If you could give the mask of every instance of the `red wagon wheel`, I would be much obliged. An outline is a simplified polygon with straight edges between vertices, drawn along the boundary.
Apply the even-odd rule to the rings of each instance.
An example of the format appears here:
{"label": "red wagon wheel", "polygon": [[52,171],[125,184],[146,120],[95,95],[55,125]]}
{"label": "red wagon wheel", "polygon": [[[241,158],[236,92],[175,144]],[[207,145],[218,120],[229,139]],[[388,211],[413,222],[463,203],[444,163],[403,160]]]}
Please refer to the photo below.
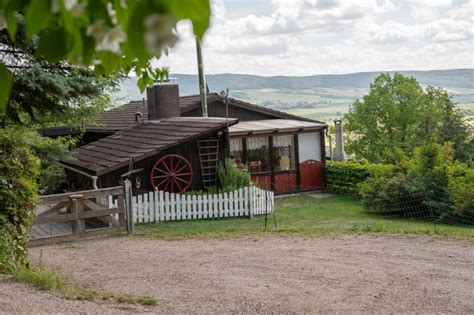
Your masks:
{"label": "red wagon wheel", "polygon": [[152,185],[155,189],[176,193],[181,193],[187,190],[192,185],[193,173],[191,164],[187,159],[179,155],[173,154],[169,154],[159,159],[153,166],[150,174],[150,178]]}

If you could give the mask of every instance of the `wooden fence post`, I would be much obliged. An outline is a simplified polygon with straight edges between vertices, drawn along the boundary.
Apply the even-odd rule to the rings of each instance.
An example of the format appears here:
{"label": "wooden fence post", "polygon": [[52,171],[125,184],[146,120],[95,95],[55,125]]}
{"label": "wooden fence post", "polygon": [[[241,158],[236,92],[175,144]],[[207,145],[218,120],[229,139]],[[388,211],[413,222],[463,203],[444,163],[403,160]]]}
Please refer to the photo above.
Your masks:
{"label": "wooden fence post", "polygon": [[125,209],[127,220],[127,232],[130,233],[134,231],[134,220],[132,206],[132,196],[133,198],[131,181],[129,179],[125,179],[123,182],[124,192],[125,205]]}
{"label": "wooden fence post", "polygon": [[86,230],[85,224],[85,220],[79,218],[79,214],[84,211],[83,195],[82,194],[78,194],[76,195],[72,195],[69,197],[71,200],[72,205],[71,209],[71,213],[75,215],[76,219],[72,222],[72,230],[74,235],[81,238],[81,234]]}
{"label": "wooden fence post", "polygon": [[127,223],[126,221],[124,201],[124,196],[122,195],[118,195],[117,198],[117,204],[118,208],[122,210],[118,215],[119,219],[119,226],[121,227],[125,227]]}

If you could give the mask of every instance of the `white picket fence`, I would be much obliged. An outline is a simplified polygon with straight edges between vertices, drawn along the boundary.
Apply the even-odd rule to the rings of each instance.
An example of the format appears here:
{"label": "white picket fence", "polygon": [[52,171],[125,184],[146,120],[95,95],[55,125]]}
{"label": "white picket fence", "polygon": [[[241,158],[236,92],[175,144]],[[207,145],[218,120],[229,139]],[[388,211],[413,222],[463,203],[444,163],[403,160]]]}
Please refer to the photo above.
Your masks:
{"label": "white picket fence", "polygon": [[[132,202],[133,218],[135,223],[157,223],[161,221],[189,220],[234,217],[250,217],[256,215],[273,213],[274,207],[274,193],[255,187],[246,187],[232,192],[207,195],[192,195],[176,194],[167,192],[159,191],[150,192],[132,197]],[[109,206],[117,205],[117,200],[109,199]]]}

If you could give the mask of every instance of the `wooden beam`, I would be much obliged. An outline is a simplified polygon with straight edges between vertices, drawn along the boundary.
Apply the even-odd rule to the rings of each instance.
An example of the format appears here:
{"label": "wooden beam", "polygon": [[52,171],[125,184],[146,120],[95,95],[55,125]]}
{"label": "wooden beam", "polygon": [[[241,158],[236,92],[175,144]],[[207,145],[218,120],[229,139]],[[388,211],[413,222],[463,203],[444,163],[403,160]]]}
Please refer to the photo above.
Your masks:
{"label": "wooden beam", "polygon": [[71,200],[70,196],[81,194],[84,199],[96,198],[97,197],[113,195],[114,196],[123,194],[123,189],[120,185],[115,187],[105,188],[94,190],[79,191],[75,192],[60,194],[44,196],[40,197],[43,204],[49,204],[66,201],[70,201]]}
{"label": "wooden beam", "polygon": [[296,189],[299,191],[301,188],[301,176],[300,169],[299,150],[299,142],[298,133],[295,133],[293,137],[294,137],[294,153],[295,157],[296,177]]}
{"label": "wooden beam", "polygon": [[70,202],[69,199],[68,201],[64,201],[54,204],[47,210],[41,213],[36,216],[37,219],[40,218],[48,216],[66,207],[67,207]]}
{"label": "wooden beam", "polygon": [[247,140],[245,137],[240,139],[242,139],[242,163],[247,164]]}

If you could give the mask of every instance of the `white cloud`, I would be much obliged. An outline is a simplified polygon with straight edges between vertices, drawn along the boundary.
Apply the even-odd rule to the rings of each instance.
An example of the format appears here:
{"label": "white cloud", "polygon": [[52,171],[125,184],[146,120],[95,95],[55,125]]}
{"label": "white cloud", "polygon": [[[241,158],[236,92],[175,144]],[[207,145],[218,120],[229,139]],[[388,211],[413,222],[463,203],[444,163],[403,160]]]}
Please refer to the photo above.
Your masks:
{"label": "white cloud", "polygon": [[[473,12],[474,0],[461,3],[442,0],[414,1],[389,0],[268,0],[268,12],[253,12],[251,8],[241,8],[241,14],[230,17],[226,0],[212,2],[213,21],[211,27],[205,35],[203,47],[206,73],[249,73],[265,75],[305,75],[321,73],[346,73],[358,71],[424,69],[474,67],[472,55],[474,48]],[[177,27],[181,40],[171,51],[170,56],[159,61],[159,65],[168,65],[174,73],[196,73],[195,43],[191,32],[192,28],[188,22],[180,22]]]}

